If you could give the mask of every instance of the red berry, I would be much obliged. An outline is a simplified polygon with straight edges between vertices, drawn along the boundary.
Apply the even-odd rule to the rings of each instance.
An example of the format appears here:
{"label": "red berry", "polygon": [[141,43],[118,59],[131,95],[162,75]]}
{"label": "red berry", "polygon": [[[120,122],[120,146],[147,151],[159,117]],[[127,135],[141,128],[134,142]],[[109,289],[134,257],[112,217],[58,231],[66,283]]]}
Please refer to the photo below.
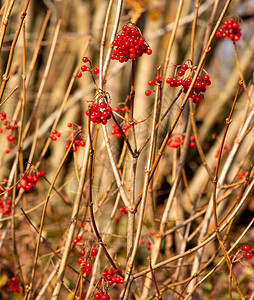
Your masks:
{"label": "red berry", "polygon": [[81,78],[82,77],[82,73],[80,72],[79,71],[76,75],[77,78]]}
{"label": "red berry", "polygon": [[91,251],[91,256],[96,256],[98,254],[98,250],[95,248],[94,247]]}
{"label": "red berry", "polygon": [[88,57],[83,57],[82,60],[84,63],[88,62],[89,58],[88,60]]}
{"label": "red berry", "polygon": [[160,80],[161,82],[161,76],[156,76],[155,79],[155,81],[159,82]]}
{"label": "red berry", "polygon": [[242,250],[248,252],[250,250],[250,246],[246,244],[242,246]]}
{"label": "red berry", "polygon": [[186,64],[184,64],[181,66],[182,70],[186,71],[188,69],[188,65]]}
{"label": "red berry", "polygon": [[153,80],[149,80],[148,83],[149,87],[150,86],[154,85],[154,81]]}
{"label": "red berry", "polygon": [[82,65],[81,68],[81,69],[83,72],[87,70],[87,66],[86,65]]}
{"label": "red berry", "polygon": [[84,259],[83,255],[82,257],[79,257],[77,261],[79,264],[83,263]]}
{"label": "red berry", "polygon": [[94,68],[93,71],[94,74],[98,74],[99,73],[99,69],[98,68]]}
{"label": "red berry", "polygon": [[100,108],[106,108],[107,107],[107,103],[103,101],[103,103],[102,101],[99,105]]}
{"label": "red berry", "polygon": [[87,269],[91,269],[92,268],[92,264],[91,263],[86,261],[85,264],[85,268]]}
{"label": "red berry", "polygon": [[248,259],[251,259],[253,255],[252,254],[251,252],[245,252],[244,256]]}
{"label": "red berry", "polygon": [[146,54],[151,55],[152,53],[152,49],[147,49],[146,52]]}
{"label": "red berry", "polygon": [[145,93],[146,96],[150,96],[151,95],[151,91],[150,90],[146,90]]}
{"label": "red berry", "polygon": [[209,81],[210,79],[209,75],[204,75],[203,80],[205,81]]}
{"label": "red berry", "polygon": [[183,70],[179,70],[177,74],[178,74],[178,76],[182,77],[185,73],[185,71]]}

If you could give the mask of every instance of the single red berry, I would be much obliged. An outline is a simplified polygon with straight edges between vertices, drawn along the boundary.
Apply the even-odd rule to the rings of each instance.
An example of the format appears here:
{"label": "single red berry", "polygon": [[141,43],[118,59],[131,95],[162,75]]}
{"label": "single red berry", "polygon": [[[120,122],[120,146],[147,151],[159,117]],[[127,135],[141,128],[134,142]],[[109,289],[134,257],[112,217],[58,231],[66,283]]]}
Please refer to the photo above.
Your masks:
{"label": "single red berry", "polygon": [[151,55],[152,53],[152,48],[151,50],[150,48],[146,50],[146,54]]}
{"label": "single red berry", "polygon": [[79,257],[77,261],[80,265],[84,260],[84,257],[82,256],[83,257]]}
{"label": "single red berry", "polygon": [[186,64],[184,64],[181,66],[182,70],[186,71],[188,69],[188,65]]}
{"label": "single red berry", "polygon": [[82,65],[81,68],[81,69],[83,72],[87,70],[87,66],[86,65]]}
{"label": "single red berry", "polygon": [[185,71],[183,70],[179,70],[177,74],[178,74],[178,76],[182,77],[185,73]]}
{"label": "single red berry", "polygon": [[96,256],[98,254],[98,250],[95,248],[94,247],[91,251],[91,256]]}
{"label": "single red berry", "polygon": [[246,244],[242,246],[242,250],[248,252],[250,250],[250,246]]}
{"label": "single red berry", "polygon": [[253,255],[252,254],[251,252],[245,252],[244,256],[248,259],[251,259]]}
{"label": "single red berry", "polygon": [[203,78],[204,81],[209,81],[210,79],[209,75],[204,75]]}
{"label": "single red berry", "polygon": [[82,60],[84,63],[88,62],[89,58],[88,60],[88,57],[83,57]]}
{"label": "single red berry", "polygon": [[92,264],[91,263],[86,261],[85,264],[85,268],[87,269],[91,269],[92,268]]}
{"label": "single red berry", "polygon": [[99,69],[98,68],[94,68],[93,71],[94,74],[98,74],[99,73]]}
{"label": "single red berry", "polygon": [[67,125],[68,127],[72,127],[72,123],[68,123]]}
{"label": "single red berry", "polygon": [[84,256],[85,254],[85,250],[83,248],[80,252],[80,255]]}
{"label": "single red berry", "polygon": [[149,87],[150,86],[154,85],[154,81],[153,80],[149,80],[148,83]]}
{"label": "single red berry", "polygon": [[107,107],[107,103],[103,101],[99,104],[100,109],[101,108],[106,108]]}
{"label": "single red berry", "polygon": [[76,244],[78,243],[78,240],[76,239],[74,239],[73,243]]}
{"label": "single red berry", "polygon": [[77,78],[81,78],[82,77],[82,73],[80,72],[79,71],[76,75]]}
{"label": "single red berry", "polygon": [[151,91],[150,90],[146,90],[145,93],[146,96],[150,96],[151,95]]}
{"label": "single red berry", "polygon": [[156,76],[155,79],[155,81],[159,82],[160,80],[161,82],[161,76]]}

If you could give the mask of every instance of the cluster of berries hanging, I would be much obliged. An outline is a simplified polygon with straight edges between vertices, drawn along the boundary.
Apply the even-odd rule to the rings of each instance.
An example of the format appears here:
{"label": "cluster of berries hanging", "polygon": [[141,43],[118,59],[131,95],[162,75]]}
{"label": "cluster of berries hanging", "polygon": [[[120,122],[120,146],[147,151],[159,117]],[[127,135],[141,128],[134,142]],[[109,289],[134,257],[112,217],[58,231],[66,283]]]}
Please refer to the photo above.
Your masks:
{"label": "cluster of berries hanging", "polygon": [[[100,124],[101,123],[104,125],[106,125],[108,120],[111,118],[111,112],[112,110],[111,106],[109,106],[107,102],[103,101],[95,103],[91,106],[91,113],[90,120],[94,123]],[[88,117],[90,113],[90,109],[87,109],[86,114]]]}
{"label": "cluster of berries hanging", "polygon": [[[80,264],[83,269],[83,273],[87,274],[87,275],[91,274],[92,270],[92,264],[90,261],[92,257],[96,257],[98,253],[98,252],[97,248],[95,248],[89,247],[91,248],[87,251],[86,252],[84,248],[79,251],[81,252],[79,252],[81,256],[77,259],[78,264]],[[82,236],[80,235],[73,241],[74,245],[76,245],[82,240]]]}
{"label": "cluster of berries hanging", "polygon": [[[120,129],[117,124],[113,123],[115,124],[112,124],[112,127],[111,134],[117,136],[115,137],[120,138],[122,134]],[[125,134],[127,131],[131,126],[130,124],[129,124],[123,124],[119,125],[122,126],[122,130]]]}
{"label": "cluster of berries hanging", "polygon": [[[120,138],[122,134],[120,129],[118,125],[114,123],[112,126],[111,134],[114,135],[118,138]],[[123,117],[126,112],[129,112],[129,107],[127,105],[123,105],[123,107],[116,106],[114,110],[117,114],[123,113]],[[123,132],[126,133],[127,131],[131,126],[127,121],[123,121],[120,125]]]}
{"label": "cluster of berries hanging", "polygon": [[[185,136],[184,134],[171,134],[171,135],[168,141],[167,140],[167,145],[172,148],[176,148],[180,147],[180,145],[184,144]],[[191,134],[189,144],[189,148],[194,148],[195,146],[195,136]]]}
{"label": "cluster of berries hanging", "polygon": [[[229,154],[232,148],[230,145],[224,145],[223,148],[223,150],[227,150],[228,154]],[[215,155],[215,158],[218,158],[219,157],[220,149],[221,148],[218,148]]]}
{"label": "cluster of berries hanging", "polygon": [[[192,78],[188,75],[185,79],[184,76],[189,67],[187,64],[183,64],[180,70],[178,70],[176,76],[169,78],[166,79],[166,83],[170,85],[172,87],[177,87],[182,86],[183,88],[183,92],[186,94],[192,82]],[[198,103],[200,100],[204,99],[204,94],[206,90],[206,86],[209,86],[211,83],[209,75],[205,74],[202,78],[199,74],[189,96],[193,101],[194,103]]]}
{"label": "cluster of berries hanging", "polygon": [[231,19],[225,21],[219,30],[220,31],[217,31],[215,36],[218,38],[228,38],[232,40],[234,42],[239,41],[240,37],[241,37],[241,33],[238,22],[235,22]]}
{"label": "cluster of berries hanging", "polygon": [[[82,130],[82,126],[74,123],[69,123],[68,122],[67,127],[72,128],[71,132],[68,138],[66,139],[65,148],[68,149],[73,141],[75,138],[75,140],[72,146],[72,151],[75,152],[77,151],[78,147],[85,147],[86,143],[85,139],[81,131]],[[57,141],[58,138],[61,137],[61,133],[60,132],[56,130],[52,130],[51,135],[50,133],[49,138],[53,141]]]}
{"label": "cluster of berries hanging", "polygon": [[116,275],[116,270],[114,269],[107,269],[109,270],[105,270],[102,275],[103,275],[103,276],[101,280],[102,281],[108,282],[109,285],[113,285],[114,283],[118,284],[122,284],[124,283],[124,279],[119,276]]}
{"label": "cluster of berries hanging", "polygon": [[239,180],[241,180],[245,177],[246,173],[243,171],[240,172],[236,174],[238,175],[235,176],[237,176]]}
{"label": "cluster of berries hanging", "polygon": [[5,194],[0,197],[0,214],[6,215],[10,214],[11,210],[12,200],[7,196],[11,193],[11,189],[6,188],[8,187],[3,186],[8,183],[8,179],[6,178],[4,178],[0,183],[1,184],[0,189],[0,194]]}
{"label": "cluster of berries hanging", "polygon": [[[149,250],[150,251],[152,247],[152,243],[148,241],[146,245],[147,250]],[[145,244],[145,240],[143,238],[140,240],[140,244],[143,244],[141,245]]]}
{"label": "cluster of berries hanging", "polygon": [[[161,81],[161,76],[157,75],[155,78],[155,80],[149,80],[148,83],[149,86],[153,86],[155,83],[155,82],[157,83]],[[146,96],[150,96],[152,91],[154,92],[156,90],[146,90],[145,93]]]}
{"label": "cluster of berries hanging", "polygon": [[[66,141],[65,148],[68,149],[73,141],[75,138],[75,140],[72,146],[72,151],[75,152],[77,151],[78,147],[85,147],[86,143],[85,139],[81,132],[82,128],[82,126],[74,123],[69,123],[66,125],[70,128],[72,128],[72,131],[70,135],[67,139]],[[78,133],[78,138],[77,136]]]}
{"label": "cluster of berries hanging", "polygon": [[85,251],[83,248],[80,252],[80,256],[81,255],[77,260],[77,262],[81,265],[82,263],[83,269],[83,273],[86,273],[87,275],[91,274],[92,270],[92,264],[89,260],[92,258],[90,257],[94,257],[98,254],[98,250],[95,248],[93,248],[89,251],[85,252]]}
{"label": "cluster of berries hanging", "polygon": [[1,197],[0,198],[0,213],[4,215],[7,215],[11,213],[11,210],[12,200],[7,198],[7,199],[3,196]]}
{"label": "cluster of berries hanging", "polygon": [[50,133],[49,137],[52,141],[56,141],[61,135],[61,133],[56,130],[52,130],[51,135]]}
{"label": "cluster of berries hanging", "polygon": [[126,206],[122,207],[121,206],[120,211],[121,213],[128,214],[128,211]]}
{"label": "cluster of berries hanging", "polygon": [[251,251],[250,253],[250,246],[246,244],[244,245],[243,245],[241,249],[243,250],[245,258],[250,259],[251,259],[253,255]]}
{"label": "cluster of berries hanging", "polygon": [[26,191],[28,191],[35,186],[38,181],[38,177],[44,177],[45,175],[46,174],[42,171],[37,170],[35,167],[31,166],[28,170],[20,175],[21,179],[19,183],[17,184],[17,188],[20,189],[22,188],[23,189]]}
{"label": "cluster of berries hanging", "polygon": [[[0,134],[5,132],[7,131],[11,131],[11,134],[6,135],[6,139],[8,140],[8,144],[14,145],[16,142],[14,136],[15,136],[15,132],[19,127],[19,125],[15,123],[17,122],[15,121],[9,121],[7,120],[7,116],[5,112],[1,112],[0,115],[0,119],[1,123],[3,126],[3,128],[0,128]],[[10,147],[8,147],[5,149],[5,153],[8,154],[10,151]]]}
{"label": "cluster of berries hanging", "polygon": [[81,72],[79,71],[76,75],[77,78],[81,78],[82,76],[82,72],[88,71],[89,72],[92,74],[92,73],[96,75],[99,73],[99,69],[97,68],[92,68],[92,66],[91,62],[88,57],[83,57],[82,60],[83,63],[89,63],[89,66],[85,65],[85,64],[81,66]]}
{"label": "cluster of berries hanging", "polygon": [[141,32],[140,31],[135,25],[136,24],[129,23],[129,27],[128,25],[123,25],[121,33],[118,34],[112,44],[115,48],[113,50],[111,57],[112,60],[117,60],[121,63],[126,62],[131,59],[134,59],[141,56],[145,53],[151,56],[152,52],[152,51],[149,47],[144,37],[141,36]]}
{"label": "cluster of berries hanging", "polygon": [[89,300],[110,300],[110,296],[102,292],[98,292],[100,293],[96,293],[94,296],[94,298],[89,298]]}
{"label": "cluster of berries hanging", "polygon": [[15,292],[19,293],[21,290],[21,289],[19,285],[19,281],[17,277],[12,277],[9,285],[9,289],[10,289],[14,292]]}

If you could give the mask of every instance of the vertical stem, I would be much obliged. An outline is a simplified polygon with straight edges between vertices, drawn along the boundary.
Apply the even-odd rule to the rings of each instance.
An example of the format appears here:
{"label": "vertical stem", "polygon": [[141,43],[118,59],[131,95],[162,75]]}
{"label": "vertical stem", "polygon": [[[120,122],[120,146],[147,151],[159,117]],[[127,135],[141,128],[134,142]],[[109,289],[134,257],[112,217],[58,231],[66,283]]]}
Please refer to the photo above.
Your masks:
{"label": "vertical stem", "polygon": [[25,7],[22,13],[21,14],[19,24],[16,32],[12,43],[8,60],[5,72],[2,78],[2,84],[0,90],[0,103],[2,98],[8,79],[9,79],[9,73],[11,66],[12,61],[14,53],[14,51],[17,41],[19,35],[21,30],[24,19],[25,19],[26,13],[30,0],[27,0],[26,3]]}
{"label": "vertical stem", "polygon": [[[134,122],[133,118],[134,110],[134,105],[135,91],[134,87],[135,71],[135,59],[132,59],[131,80],[130,102],[130,122],[129,120],[132,130],[133,144],[134,151],[134,155],[132,159],[132,183],[131,188],[132,188],[130,201],[131,205],[133,205],[135,200],[136,180],[137,157],[136,155],[135,155],[137,151],[137,147],[135,133]],[[134,237],[135,216],[133,212],[129,212],[128,215],[127,236],[127,262],[129,259],[133,248],[134,238]]]}
{"label": "vertical stem", "polygon": [[[22,143],[21,139],[22,133],[22,129],[24,120],[24,116],[26,97],[25,79],[26,73],[26,69],[25,67],[26,63],[25,32],[25,24],[23,24],[23,31],[22,29],[23,35],[23,64],[22,85],[23,91],[22,98],[22,107],[20,123],[18,135],[18,142],[16,156],[15,162],[16,168],[15,166],[14,182],[17,182],[18,174],[19,158],[21,150]],[[12,232],[12,239],[14,255],[16,262],[17,262],[20,275],[21,282],[24,290],[24,280],[23,278],[21,266],[18,254],[16,242],[15,227],[15,202],[17,189],[16,184],[14,184],[12,194],[12,222],[11,226]]]}

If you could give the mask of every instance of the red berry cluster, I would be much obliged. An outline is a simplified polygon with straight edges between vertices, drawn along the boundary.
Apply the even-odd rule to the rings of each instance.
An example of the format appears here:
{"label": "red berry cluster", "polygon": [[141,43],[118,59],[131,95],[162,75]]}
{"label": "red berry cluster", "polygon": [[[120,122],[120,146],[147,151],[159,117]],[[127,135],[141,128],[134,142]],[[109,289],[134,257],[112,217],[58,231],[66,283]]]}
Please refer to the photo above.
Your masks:
{"label": "red berry cluster", "polygon": [[[112,135],[116,135],[117,138],[120,138],[122,134],[121,135],[121,131],[117,124],[113,123],[115,124],[112,124],[112,128],[111,133]],[[125,124],[123,123],[119,126],[122,126],[122,130],[125,134],[127,131],[131,126],[130,124]]]}
{"label": "red berry cluster", "polygon": [[0,194],[5,194],[5,196],[1,196],[0,199],[0,213],[4,215],[8,215],[11,211],[11,207],[12,201],[11,199],[7,197],[11,192],[11,191],[12,190],[5,187],[4,188],[4,184],[7,184],[9,179],[5,178],[0,182],[1,183],[0,192]]}
{"label": "red berry cluster", "polygon": [[19,281],[17,277],[12,277],[9,285],[9,289],[10,289],[14,292],[15,292],[19,293],[21,290],[21,289],[19,285]]}
{"label": "red berry cluster", "polygon": [[[228,151],[228,155],[229,154],[232,148],[230,145],[224,145],[223,148],[223,150],[227,150]],[[215,156],[215,158],[218,158],[219,157],[220,149],[221,148],[217,149]]]}
{"label": "red berry cluster", "polygon": [[[192,82],[192,78],[188,76],[188,77],[184,79],[183,76],[184,76],[186,71],[189,68],[187,64],[183,64],[180,70],[178,70],[177,74],[178,75],[171,78],[166,78],[166,83],[170,85],[172,87],[177,87],[182,86],[183,88],[183,92],[186,94]],[[199,76],[197,78],[193,88],[189,96],[193,101],[194,103],[198,103],[200,100],[204,99],[204,94],[203,94],[206,90],[206,86],[209,86],[211,83],[209,75],[205,74],[203,77]],[[177,76],[181,78],[179,80]]]}
{"label": "red berry cluster", "polygon": [[[13,135],[13,132],[19,128],[19,125],[16,124],[16,121],[10,121],[6,120],[7,116],[5,112],[1,112],[0,115],[0,121],[2,122],[3,128],[0,128],[0,134],[10,129],[12,134],[7,135],[6,137],[9,143],[10,144],[14,145],[16,143],[15,139]],[[8,154],[10,151],[9,147],[8,146],[4,152]]]}
{"label": "red berry cluster", "polygon": [[127,208],[124,206],[125,207],[121,207],[120,210],[121,213],[128,214]]}
{"label": "red berry cluster", "polygon": [[4,199],[6,198],[2,196],[1,198],[0,196],[0,213],[4,215],[7,215],[11,213],[11,209],[12,201],[11,199]]}
{"label": "red berry cluster", "polygon": [[242,171],[238,173],[237,173],[236,177],[237,176],[239,180],[243,179],[244,175],[245,177],[245,173],[246,172]]}
{"label": "red berry cluster", "polygon": [[246,244],[244,245],[243,245],[241,249],[243,250],[245,258],[250,259],[251,259],[253,255],[251,251],[250,253],[250,246]]}
{"label": "red berry cluster", "polygon": [[112,61],[113,60],[117,60],[121,63],[126,62],[130,59],[134,59],[141,56],[145,53],[149,55],[153,54],[151,50],[146,42],[145,38],[141,36],[141,32],[140,31],[134,24],[130,24],[130,26],[126,25],[125,24],[122,28],[122,32],[116,36],[116,37],[112,44],[115,47],[111,56]]}
{"label": "red berry cluster", "polygon": [[[148,83],[149,86],[153,86],[155,83],[155,82],[157,83],[161,81],[161,76],[157,75],[155,78],[155,80],[149,80]],[[152,91],[154,92],[156,90],[146,90],[145,93],[146,96],[150,96]]]}
{"label": "red berry cluster", "polygon": [[51,135],[50,133],[49,137],[52,141],[56,141],[61,135],[61,133],[56,130],[52,130]]}
{"label": "red berry cluster", "polygon": [[[181,135],[177,134],[178,135],[174,134],[171,134],[171,135],[168,141],[167,140],[167,145],[172,148],[177,148],[184,143],[184,138],[185,140],[184,134]],[[191,148],[195,147],[195,136],[193,135],[190,136],[189,148]]]}
{"label": "red berry cluster", "polygon": [[[80,250],[80,255],[81,255],[77,260],[77,261],[81,266],[82,264],[83,272],[84,273],[88,274],[87,275],[91,274],[92,270],[92,264],[89,260],[92,258],[90,257],[94,257],[98,254],[98,250],[95,248],[93,248],[88,251],[87,252],[83,249]],[[75,245],[82,240],[82,236],[78,236],[73,242]]]}
{"label": "red berry cluster", "polygon": [[[78,147],[85,147],[86,143],[84,136],[81,134],[82,126],[74,123],[69,123],[66,125],[70,128],[71,127],[73,131],[72,131],[70,135],[67,139],[66,141],[65,148],[68,149],[69,147],[72,142],[74,138],[75,140],[72,146],[72,151],[75,152],[77,151]],[[78,138],[76,138],[77,134],[79,135]]]}
{"label": "red berry cluster", "polygon": [[[70,135],[66,140],[65,148],[68,149],[74,138],[75,140],[72,147],[72,151],[75,152],[76,152],[79,146],[84,147],[86,143],[85,139],[81,133],[82,127],[83,126],[73,123],[68,123],[67,126],[72,128],[71,134]],[[51,134],[48,136],[54,141],[56,141],[61,135],[61,133],[60,132],[56,130],[52,130]],[[78,138],[77,136],[78,133]]]}
{"label": "red berry cluster", "polygon": [[[11,213],[11,209],[12,201],[11,199],[4,196],[1,196],[0,199],[0,213],[4,215],[7,215]],[[10,190],[9,189],[6,193],[8,196],[11,191],[12,190]],[[4,191],[3,191],[0,187],[0,193],[6,192]]]}
{"label": "red berry cluster", "polygon": [[92,68],[92,66],[91,62],[88,57],[83,57],[82,60],[83,63],[89,63],[90,66],[85,65],[85,64],[81,66],[81,69],[82,72],[79,72],[76,75],[77,78],[81,78],[83,74],[81,73],[87,71],[88,71],[92,74],[93,71],[93,74],[97,75],[99,73],[99,69],[97,68]]}
{"label": "red berry cluster", "polygon": [[[99,102],[101,103],[94,103],[91,108],[91,115],[90,120],[94,123],[101,123],[104,125],[106,125],[108,120],[111,118],[111,113],[112,109],[108,104],[107,102],[103,101]],[[86,115],[89,116],[90,112],[89,108],[86,112]]]}
{"label": "red berry cluster", "polygon": [[239,40],[241,36],[241,32],[239,27],[239,23],[237,22],[235,22],[231,19],[225,21],[219,30],[219,31],[216,32],[215,36],[218,38],[227,38],[227,37],[233,41],[234,42]]}
{"label": "red berry cluster", "polygon": [[116,106],[114,110],[115,112],[119,113],[120,112],[124,113],[128,111],[129,111],[129,107],[126,105],[124,105],[120,110],[119,106]]}
{"label": "red berry cluster", "polygon": [[109,285],[113,285],[114,283],[118,284],[122,284],[124,283],[124,279],[119,276],[115,275],[116,274],[116,270],[114,269],[107,269],[109,270],[105,270],[102,275],[103,275],[103,278],[102,277],[101,281],[104,280],[106,283],[107,281]]}
{"label": "red berry cluster", "polygon": [[110,296],[102,292],[98,292],[100,293],[96,293],[94,296],[94,298],[89,298],[89,300],[110,300]]}
{"label": "red berry cluster", "polygon": [[[147,246],[146,244],[147,250],[149,250],[150,251],[152,247],[152,246],[151,242],[147,242]],[[143,238],[140,240],[140,244],[145,244],[145,240]]]}
{"label": "red berry cluster", "polygon": [[38,181],[38,177],[44,177],[45,175],[46,174],[42,171],[37,170],[33,167],[32,167],[20,175],[21,179],[19,183],[17,184],[17,188],[19,189],[23,188],[26,191],[28,191],[35,186]]}

